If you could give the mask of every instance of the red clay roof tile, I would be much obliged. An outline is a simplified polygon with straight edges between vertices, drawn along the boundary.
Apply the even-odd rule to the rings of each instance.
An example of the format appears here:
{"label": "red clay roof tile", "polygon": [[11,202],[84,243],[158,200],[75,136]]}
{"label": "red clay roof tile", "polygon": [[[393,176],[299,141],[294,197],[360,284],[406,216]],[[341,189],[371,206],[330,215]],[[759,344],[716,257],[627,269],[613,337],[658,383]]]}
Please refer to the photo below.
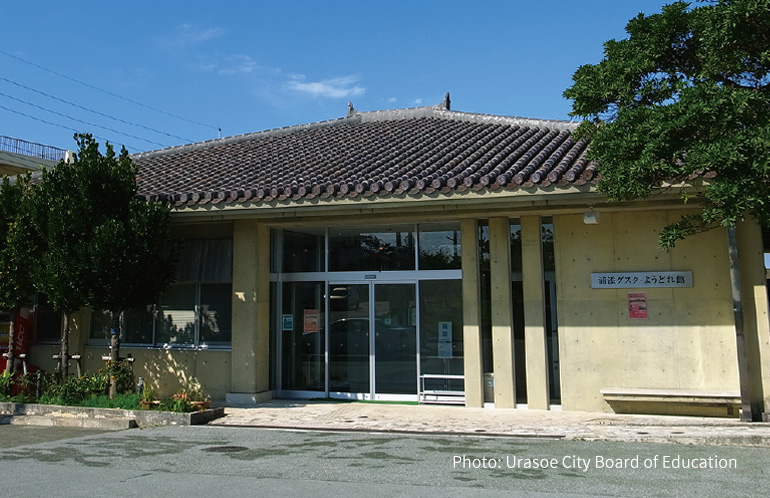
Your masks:
{"label": "red clay roof tile", "polygon": [[220,204],[311,198],[379,197],[394,194],[418,195],[424,193],[507,188],[536,188],[549,185],[585,184],[597,180],[596,164],[586,164],[586,143],[572,140],[570,134],[577,124],[567,122],[538,120],[456,112],[438,106],[394,111],[354,112],[346,118],[261,132],[143,153],[132,156],[139,169],[138,180],[139,194],[149,199],[165,199],[177,205]]}

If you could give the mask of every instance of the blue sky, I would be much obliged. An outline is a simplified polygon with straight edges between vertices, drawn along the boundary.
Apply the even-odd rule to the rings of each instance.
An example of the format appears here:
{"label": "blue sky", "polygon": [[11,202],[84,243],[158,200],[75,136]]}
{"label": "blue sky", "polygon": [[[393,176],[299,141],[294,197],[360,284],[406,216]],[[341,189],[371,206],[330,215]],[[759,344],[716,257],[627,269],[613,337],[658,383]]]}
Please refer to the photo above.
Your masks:
{"label": "blue sky", "polygon": [[0,134],[72,150],[74,131],[90,133],[135,152],[217,138],[219,127],[226,136],[343,117],[349,100],[360,111],[435,105],[450,91],[453,110],[548,119],[569,119],[570,103],[561,96],[579,65],[601,60],[604,40],[625,37],[625,23],[640,12],[656,14],[667,1],[584,0],[518,1],[287,1],[282,2],[240,1],[201,2],[170,0],[89,2],[71,1],[3,2],[4,27],[0,32]]}

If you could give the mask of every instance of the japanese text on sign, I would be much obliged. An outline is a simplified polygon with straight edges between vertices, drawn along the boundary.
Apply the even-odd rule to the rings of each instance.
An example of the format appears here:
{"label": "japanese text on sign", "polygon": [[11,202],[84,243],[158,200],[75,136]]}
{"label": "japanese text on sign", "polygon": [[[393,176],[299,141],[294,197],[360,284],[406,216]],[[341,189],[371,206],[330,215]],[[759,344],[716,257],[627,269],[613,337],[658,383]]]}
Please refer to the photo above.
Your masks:
{"label": "japanese text on sign", "polygon": [[591,288],[632,288],[655,287],[693,287],[692,271],[676,271],[672,272],[638,272],[616,273],[591,273]]}

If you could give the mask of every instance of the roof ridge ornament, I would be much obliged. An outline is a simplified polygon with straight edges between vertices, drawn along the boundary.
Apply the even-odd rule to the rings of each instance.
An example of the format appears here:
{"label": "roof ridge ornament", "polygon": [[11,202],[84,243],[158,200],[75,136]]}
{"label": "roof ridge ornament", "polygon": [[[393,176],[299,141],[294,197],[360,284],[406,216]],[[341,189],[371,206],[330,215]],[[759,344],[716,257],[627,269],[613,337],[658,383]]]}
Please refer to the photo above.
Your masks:
{"label": "roof ridge ornament", "polygon": [[443,102],[439,105],[439,107],[443,107],[447,110],[451,110],[451,106],[450,93],[446,92]]}
{"label": "roof ridge ornament", "polygon": [[358,112],[354,109],[352,102],[349,101],[348,104],[347,116],[349,117]]}

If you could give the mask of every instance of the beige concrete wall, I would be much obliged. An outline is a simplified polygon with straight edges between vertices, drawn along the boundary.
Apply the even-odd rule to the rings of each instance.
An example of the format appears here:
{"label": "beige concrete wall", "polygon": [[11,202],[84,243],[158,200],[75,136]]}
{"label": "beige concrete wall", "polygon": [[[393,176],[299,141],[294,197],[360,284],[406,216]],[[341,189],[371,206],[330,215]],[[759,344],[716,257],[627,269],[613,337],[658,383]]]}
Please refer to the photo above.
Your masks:
{"label": "beige concrete wall", "polygon": [[[665,252],[658,249],[658,232],[662,227],[679,219],[679,213],[656,212],[640,213],[614,213],[602,212],[599,225],[584,225],[581,215],[554,216],[562,405],[565,410],[610,411],[599,390],[605,387],[627,387],[699,389],[708,390],[738,390],[738,380],[734,329],[725,230],[716,230],[698,235],[678,243],[675,249]],[[694,284],[692,288],[591,289],[591,272],[627,272],[648,270],[669,271],[692,270]],[[647,292],[648,319],[628,318],[628,292]]]}
{"label": "beige concrete wall", "polygon": [[482,407],[484,403],[483,371],[479,302],[478,239],[478,226],[476,220],[463,220],[461,224],[462,250],[462,260],[463,326],[463,358],[465,381],[465,389],[466,407]]}
{"label": "beige concrete wall", "polygon": [[513,317],[511,308],[512,296],[511,286],[510,241],[510,220],[506,217],[489,218],[490,281],[491,289],[490,295],[494,382],[494,399],[495,407],[502,408],[515,408],[516,404],[513,323]]}
{"label": "beige concrete wall", "polygon": [[744,329],[749,370],[752,405],[761,406],[760,410],[770,416],[770,325],[768,317],[768,296],[764,263],[764,247],[761,227],[753,220],[747,220],[737,225],[738,245],[738,255],[740,264],[742,292],[742,302],[744,313]]}
{"label": "beige concrete wall", "polygon": [[550,406],[548,355],[547,351],[545,305],[542,249],[541,218],[536,216],[521,217],[523,291],[525,330],[525,337],[527,404],[529,409],[540,409],[547,410]]}
{"label": "beige concrete wall", "polygon": [[233,315],[231,381],[231,392],[229,398],[234,402],[256,402],[270,397],[269,386],[269,263],[270,233],[268,228],[251,220],[238,220],[234,226],[233,273]]}
{"label": "beige concrete wall", "polygon": [[[121,346],[121,357],[131,354],[135,359],[133,364],[135,380],[142,376],[146,384],[157,388],[160,396],[166,397],[182,389],[199,388],[214,400],[224,400],[226,393],[230,391],[230,350],[214,350],[137,348]],[[83,373],[93,373],[104,367],[105,363],[101,357],[110,353],[107,345],[83,347],[72,351],[81,353],[82,357],[81,364]],[[30,362],[47,371],[53,371],[57,361],[50,358],[54,354],[58,354],[59,345],[38,345],[32,348]],[[77,372],[74,359],[70,364],[70,371],[73,375]]]}
{"label": "beige concrete wall", "polygon": [[[145,348],[134,348],[121,346],[121,357],[131,354],[135,359],[133,366],[135,380],[142,376],[146,385],[150,385],[157,389],[160,397],[167,397],[183,389],[200,389],[214,400],[223,400],[230,387],[230,358],[231,354],[229,350],[169,349]],[[101,356],[109,354],[108,346],[87,346],[83,358],[83,364],[87,372],[94,372],[106,365]]]}

